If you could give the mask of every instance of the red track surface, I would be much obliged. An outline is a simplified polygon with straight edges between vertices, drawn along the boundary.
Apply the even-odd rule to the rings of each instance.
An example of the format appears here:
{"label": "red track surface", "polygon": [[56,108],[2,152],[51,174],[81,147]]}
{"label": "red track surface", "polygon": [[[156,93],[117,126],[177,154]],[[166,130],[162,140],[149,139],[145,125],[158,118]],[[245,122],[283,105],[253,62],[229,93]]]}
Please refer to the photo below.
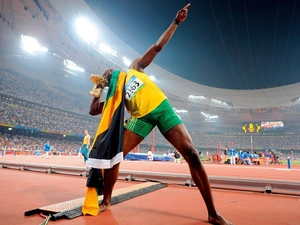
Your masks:
{"label": "red track surface", "polygon": [[[134,224],[153,225],[180,225],[207,224],[207,217],[206,208],[197,189],[189,187],[170,185],[165,188],[156,191],[112,206],[110,211],[102,213],[95,217],[89,216],[84,216],[69,220],[50,221],[49,224],[77,225],[81,224],[130,225]],[[82,197],[85,193],[85,178],[73,176],[49,174],[37,172],[20,171],[9,169],[0,169],[0,188],[1,194],[0,217],[0,225],[39,225],[44,219],[38,215],[25,217],[23,212],[41,207]],[[300,196],[290,196],[244,192],[213,190],[216,206],[219,212],[236,225],[248,225],[252,224],[265,225],[300,225]],[[269,179],[276,180],[300,180],[300,166],[293,166],[291,170],[287,170],[286,166],[277,166],[271,165],[268,169],[264,166],[244,166],[236,165],[204,164],[209,176],[222,176],[229,177]],[[151,172],[174,173],[189,174],[187,164],[175,164],[167,162],[155,162],[125,161],[121,163],[121,170],[135,170]],[[6,155],[1,161],[35,163],[40,164],[45,163],[50,164],[74,166],[84,166],[82,158],[74,157],[52,157],[48,159],[31,156],[27,157]],[[134,184],[136,183],[118,180],[115,189]]]}

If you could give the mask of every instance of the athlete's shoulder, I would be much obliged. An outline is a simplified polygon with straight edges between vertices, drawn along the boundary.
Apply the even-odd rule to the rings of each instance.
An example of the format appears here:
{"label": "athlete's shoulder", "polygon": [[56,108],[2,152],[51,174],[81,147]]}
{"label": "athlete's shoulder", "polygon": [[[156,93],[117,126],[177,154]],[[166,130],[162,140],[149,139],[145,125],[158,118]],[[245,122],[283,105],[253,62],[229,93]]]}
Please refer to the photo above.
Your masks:
{"label": "athlete's shoulder", "polygon": [[139,76],[141,75],[144,76],[147,74],[145,73],[132,68],[129,68],[127,72],[127,75],[132,76],[132,75]]}

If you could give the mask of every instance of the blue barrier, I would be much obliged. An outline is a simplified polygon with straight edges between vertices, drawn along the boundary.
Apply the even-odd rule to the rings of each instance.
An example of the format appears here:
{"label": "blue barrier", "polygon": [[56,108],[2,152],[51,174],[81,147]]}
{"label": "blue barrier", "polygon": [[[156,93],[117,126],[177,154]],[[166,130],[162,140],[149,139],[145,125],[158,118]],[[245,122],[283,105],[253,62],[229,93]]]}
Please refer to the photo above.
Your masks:
{"label": "blue barrier", "polygon": [[288,169],[291,169],[291,162],[289,161],[291,161],[289,156],[287,160]]}
{"label": "blue barrier", "polygon": [[[148,160],[148,158],[147,154],[143,153],[129,153],[125,156],[124,160]],[[153,161],[173,161],[172,157],[168,156],[154,155],[153,156]]]}

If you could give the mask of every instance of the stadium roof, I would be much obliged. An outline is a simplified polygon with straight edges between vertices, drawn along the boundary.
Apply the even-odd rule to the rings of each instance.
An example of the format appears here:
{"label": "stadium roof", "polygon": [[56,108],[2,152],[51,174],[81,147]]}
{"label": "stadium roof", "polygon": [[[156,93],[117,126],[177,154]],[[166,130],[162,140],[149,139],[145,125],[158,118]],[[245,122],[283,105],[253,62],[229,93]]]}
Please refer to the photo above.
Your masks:
{"label": "stadium roof", "polygon": [[[213,26],[221,39],[208,46],[213,50],[217,44],[219,49],[217,55],[225,57],[215,60],[225,61],[218,66],[226,64],[222,70],[228,75],[206,74],[207,78],[216,75],[223,85],[230,83],[242,84],[246,78],[249,90],[234,89],[230,86],[226,88],[212,87],[211,82],[206,85],[197,83],[192,76],[189,80],[162,67],[159,62],[160,58],[146,70],[147,73],[156,77],[157,83],[174,103],[178,102],[178,107],[188,105],[181,103],[189,101],[190,108],[198,108],[194,105],[218,107],[228,109],[250,109],[273,108],[296,105],[300,95],[299,75],[294,75],[298,66],[297,49],[299,44],[294,41],[298,30],[296,23],[299,13],[295,13],[298,9],[298,4],[294,4],[291,10],[288,6],[282,6],[283,2],[279,1],[279,7],[274,7],[278,12],[275,17],[272,13],[274,5],[268,10],[267,5],[254,4],[244,1],[249,11],[248,20],[248,28],[253,36],[251,48],[252,57],[249,58],[249,48],[242,47],[242,41],[237,45],[234,33],[226,34],[217,29],[217,23],[223,23],[222,28],[234,29],[228,9],[232,10],[232,17],[241,6],[240,1],[229,1],[229,6],[221,5],[220,1],[212,1],[207,5],[203,4],[194,6],[203,8],[198,12],[202,12],[206,7],[210,7],[210,14],[205,11],[206,18],[201,25],[209,24],[206,28]],[[89,72],[102,72],[104,66],[113,65],[119,68],[126,69],[120,58],[108,57],[103,61],[104,54],[93,46],[79,42],[74,31],[73,26],[75,19],[80,16],[84,16],[93,22],[99,30],[101,41],[115,48],[121,56],[126,56],[129,60],[140,56],[140,52],[130,46],[115,33],[113,27],[109,27],[100,19],[101,15],[95,12],[82,0],[50,0],[38,1],[39,5],[30,0],[21,0],[19,1],[2,1],[1,24],[1,48],[2,59],[13,57],[13,51],[19,47],[19,38],[22,33],[36,38],[51,49],[53,53],[58,53],[54,59],[47,58],[46,66],[58,73],[57,68],[54,64],[59,57],[73,60],[79,65],[87,68],[86,77],[77,78],[88,80]],[[255,19],[251,13],[258,14],[254,9],[259,6],[263,6],[263,12],[269,13],[270,18],[263,16],[264,26],[281,17],[282,14],[292,14],[292,25],[288,31],[289,35],[286,39],[280,39],[283,34],[276,37],[275,43],[273,34],[271,45],[266,39],[272,31],[264,31],[264,43],[256,43],[261,36],[256,33],[262,31],[255,26],[261,27],[260,15]],[[260,80],[267,82],[271,80],[271,74],[267,73],[267,78],[262,78],[265,70],[272,70],[276,75],[276,85],[269,84],[273,88],[251,89],[254,75],[258,77],[256,84]],[[160,2],[156,4],[158,10],[164,11],[164,7],[170,7],[172,17],[181,5],[167,6]],[[186,53],[174,57],[172,64],[178,64],[182,67],[186,67],[185,61],[180,59],[187,57]],[[271,64],[265,63],[256,67],[245,67],[251,65],[250,61],[261,62],[270,57],[274,59]],[[235,25],[236,34],[245,33],[245,24],[241,23]],[[205,99],[188,99],[188,95],[205,96]],[[277,20],[277,29],[283,29],[284,21]],[[179,46],[175,41],[170,42],[168,46],[184,47],[181,41]],[[281,79],[285,76],[285,83],[299,82],[282,86]],[[134,40],[139,40],[144,38],[137,33],[134,36]],[[172,51],[166,48],[163,52],[170,57]],[[282,46],[274,44],[280,40],[286,44]],[[193,8],[191,8],[189,17],[193,21]],[[270,51],[265,49],[265,45],[273,46]],[[248,71],[263,69],[254,74]],[[232,18],[236,21],[240,18],[236,15]],[[231,44],[224,40],[234,40]],[[226,65],[233,68],[225,70]],[[286,17],[285,24],[290,24]],[[161,12],[155,17],[163,16]],[[216,40],[215,34],[209,32]],[[224,8],[223,13],[218,6]],[[126,15],[121,14],[124,21]],[[183,29],[177,33],[187,31]],[[248,41],[245,45],[249,47]],[[87,52],[90,57],[86,57]]]}
{"label": "stadium roof", "polygon": [[174,18],[177,11],[190,2],[189,13],[185,22],[181,24],[166,49],[158,56],[157,64],[171,72],[194,82],[213,87],[241,90],[268,88],[281,86],[300,82],[299,72],[300,68],[299,42],[300,28],[300,3],[295,0],[218,0],[162,1],[158,0],[146,1],[133,0],[129,2],[121,0],[109,1],[86,0],[98,17],[129,45],[142,54],[150,44],[154,43]]}

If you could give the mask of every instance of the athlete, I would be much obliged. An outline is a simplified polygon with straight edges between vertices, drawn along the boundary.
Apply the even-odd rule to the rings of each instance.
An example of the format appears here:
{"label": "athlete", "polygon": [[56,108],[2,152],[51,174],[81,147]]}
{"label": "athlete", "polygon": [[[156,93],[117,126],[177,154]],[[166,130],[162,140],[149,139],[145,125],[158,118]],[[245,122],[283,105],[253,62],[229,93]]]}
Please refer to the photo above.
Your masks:
{"label": "athlete", "polygon": [[[155,57],[163,48],[168,42],[178,27],[186,18],[190,4],[187,4],[183,9],[179,10],[175,18],[165,32],[161,36],[156,43],[151,46],[140,58],[134,59],[128,69],[125,84],[125,105],[131,117],[125,127],[124,133],[123,152],[124,156],[138,145],[151,131],[156,125],[165,138],[177,149],[187,162],[194,182],[197,186],[205,202],[208,212],[208,221],[212,224],[227,225],[232,224],[217,213],[213,200],[210,184],[205,170],[199,158],[198,153],[186,128],[179,117],[173,109],[165,95],[149,77],[145,74],[144,69],[152,62]],[[118,177],[119,167],[119,163],[104,171],[104,195],[103,200],[99,207],[99,212],[104,211],[109,209],[113,188]],[[99,95],[92,100],[90,111],[90,115],[97,115],[102,113],[104,103],[100,101]],[[102,89],[109,84],[112,74],[113,69],[106,69],[102,76],[105,81],[97,85],[97,88]]]}
{"label": "athlete", "polygon": [[88,160],[88,156],[90,143],[90,136],[87,130],[84,130],[84,134],[85,134],[83,141],[82,148],[81,146],[81,151],[80,151],[84,158],[84,163]]}

